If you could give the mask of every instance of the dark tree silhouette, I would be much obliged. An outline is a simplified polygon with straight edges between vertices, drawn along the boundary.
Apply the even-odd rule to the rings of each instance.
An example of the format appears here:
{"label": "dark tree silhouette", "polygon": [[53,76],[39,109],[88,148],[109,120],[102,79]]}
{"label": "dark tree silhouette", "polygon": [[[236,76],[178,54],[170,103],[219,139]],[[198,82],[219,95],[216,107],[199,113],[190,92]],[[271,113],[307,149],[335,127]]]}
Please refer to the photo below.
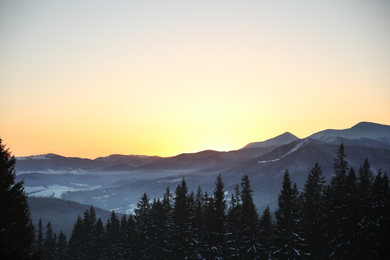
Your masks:
{"label": "dark tree silhouette", "polygon": [[259,242],[261,246],[259,254],[261,260],[262,259],[270,259],[273,251],[274,235],[274,227],[272,217],[271,215],[269,206],[267,206],[263,213],[263,214],[260,219],[259,226]]}
{"label": "dark tree silhouette", "polygon": [[27,196],[24,191],[23,185],[23,181],[15,183],[15,160],[0,138],[0,259],[19,259],[31,257],[33,248],[34,234],[34,228],[31,221],[30,213],[27,201]]}
{"label": "dark tree silhouette", "polygon": [[283,177],[282,189],[278,197],[278,208],[275,213],[276,223],[276,239],[275,244],[276,248],[275,255],[278,259],[300,259],[304,254],[302,250],[303,241],[300,228],[300,208],[298,196],[299,196],[296,184],[292,185],[287,169]]}
{"label": "dark tree silhouette", "polygon": [[[366,159],[358,174],[346,164],[344,146],[340,145],[334,165],[334,175],[329,186],[326,185],[320,166],[316,163],[309,173],[302,193],[298,191],[297,185],[291,181],[287,169],[284,175],[274,222],[269,207],[265,209],[260,219],[252,197],[253,192],[248,176],[244,176],[232,195],[229,208],[227,209],[222,178],[218,176],[213,194],[210,196],[199,187],[196,193],[189,192],[184,178],[176,189],[174,199],[168,187],[162,199],[153,199],[152,204],[145,192],[135,210],[135,215],[124,215],[120,218],[113,210],[105,228],[100,218],[96,222],[96,217],[93,207],[85,212],[83,219],[79,216],[75,223],[71,237],[67,246],[67,253],[63,250],[66,240],[61,232],[58,238],[52,232],[49,222],[43,239],[42,223],[38,224],[38,239],[46,252],[45,259],[230,259],[361,259],[389,259],[390,227],[390,203],[389,180],[386,173],[382,174],[380,170],[375,178]],[[50,241],[55,241],[55,248],[48,250]]]}
{"label": "dark tree silhouette", "polygon": [[189,255],[192,241],[191,240],[191,210],[187,184],[184,177],[181,182],[177,187],[175,191],[174,207],[173,214],[174,232],[173,239],[176,247],[173,248],[173,257],[180,259],[184,259],[184,257]]}
{"label": "dark tree silhouette", "polygon": [[245,174],[241,180],[241,208],[240,225],[241,229],[240,248],[240,256],[246,259],[252,259],[257,258],[260,249],[259,238],[259,219],[256,207],[253,201],[253,191],[251,187],[250,181],[248,176]]}
{"label": "dark tree silhouette", "polygon": [[318,163],[316,163],[309,173],[304,187],[303,198],[303,217],[303,235],[307,243],[307,248],[308,252],[313,259],[327,259],[326,251],[324,246],[327,242],[326,237],[326,200],[325,196],[326,192],[325,179],[322,174],[322,170]]}

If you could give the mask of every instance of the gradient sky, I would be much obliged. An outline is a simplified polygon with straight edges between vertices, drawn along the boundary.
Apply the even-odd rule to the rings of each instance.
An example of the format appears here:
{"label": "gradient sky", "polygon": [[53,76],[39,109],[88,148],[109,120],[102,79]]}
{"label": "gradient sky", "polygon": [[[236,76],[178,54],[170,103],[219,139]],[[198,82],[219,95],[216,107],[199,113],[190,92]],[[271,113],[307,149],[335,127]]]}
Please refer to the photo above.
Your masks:
{"label": "gradient sky", "polygon": [[0,136],[16,156],[50,153],[90,158],[116,153],[169,156],[208,149],[221,150],[239,149],[250,142],[265,140],[287,131],[303,138],[315,132],[329,128],[348,128],[361,121],[369,121],[390,125],[390,1],[260,1],[83,1],[77,0],[57,1],[1,0],[0,6]]}

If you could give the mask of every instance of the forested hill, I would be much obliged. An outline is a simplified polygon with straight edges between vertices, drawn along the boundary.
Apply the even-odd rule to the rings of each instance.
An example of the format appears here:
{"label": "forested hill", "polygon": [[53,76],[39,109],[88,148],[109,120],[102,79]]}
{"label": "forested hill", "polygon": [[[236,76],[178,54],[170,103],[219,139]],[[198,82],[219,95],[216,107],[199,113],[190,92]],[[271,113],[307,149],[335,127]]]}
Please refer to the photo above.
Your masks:
{"label": "forested hill", "polygon": [[47,224],[45,229],[40,225],[37,229],[37,248],[43,252],[46,259],[63,259],[68,257],[79,259],[258,259],[388,259],[390,255],[390,203],[389,180],[387,174],[379,171],[374,174],[368,160],[364,160],[357,170],[347,164],[344,146],[340,144],[333,165],[334,172],[330,181],[326,182],[320,165],[315,162],[306,177],[304,188],[300,192],[286,169],[283,176],[282,187],[277,198],[278,204],[273,218],[268,206],[263,212],[258,212],[253,200],[253,190],[248,176],[244,175],[229,199],[225,197],[224,184],[221,174],[217,177],[214,190],[209,194],[199,187],[196,192],[189,190],[185,178],[177,185],[174,195],[168,188],[161,198],[152,199],[145,193],[137,204],[134,215],[124,215],[120,218],[113,210],[107,222],[97,217],[93,206],[76,219],[69,241],[62,234],[53,236],[51,224]]}

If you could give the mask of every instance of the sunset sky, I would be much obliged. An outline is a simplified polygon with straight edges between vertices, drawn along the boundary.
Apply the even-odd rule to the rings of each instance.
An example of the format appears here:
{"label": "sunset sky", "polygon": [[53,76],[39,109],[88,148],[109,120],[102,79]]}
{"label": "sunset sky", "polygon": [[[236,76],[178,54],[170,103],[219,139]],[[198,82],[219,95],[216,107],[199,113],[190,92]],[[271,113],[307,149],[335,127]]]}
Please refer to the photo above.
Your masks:
{"label": "sunset sky", "polygon": [[77,0],[57,1],[1,0],[0,8],[0,136],[16,157],[49,153],[89,158],[94,158],[116,153],[169,156],[208,149],[224,151],[238,149],[250,142],[262,141],[288,131],[302,138],[320,130],[349,128],[362,120],[390,125],[390,1],[339,1],[115,1]]}

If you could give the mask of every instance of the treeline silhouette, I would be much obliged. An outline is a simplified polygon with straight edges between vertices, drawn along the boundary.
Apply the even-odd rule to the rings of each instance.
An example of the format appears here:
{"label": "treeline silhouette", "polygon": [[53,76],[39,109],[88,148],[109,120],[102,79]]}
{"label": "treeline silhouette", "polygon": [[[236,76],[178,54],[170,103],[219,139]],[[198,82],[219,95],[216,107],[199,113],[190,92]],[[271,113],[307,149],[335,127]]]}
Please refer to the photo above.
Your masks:
{"label": "treeline silhouette", "polygon": [[338,149],[333,166],[334,172],[329,184],[326,184],[320,165],[316,163],[308,174],[303,190],[299,191],[296,184],[291,182],[288,170],[285,171],[281,190],[278,196],[278,206],[273,217],[268,206],[260,216],[251,197],[253,192],[248,176],[243,176],[240,185],[237,185],[228,205],[225,195],[222,177],[218,175],[213,194],[203,193],[200,186],[196,192],[189,192],[184,178],[177,187],[174,194],[167,188],[163,198],[150,200],[146,193],[142,196],[133,215],[120,216],[113,211],[105,224],[96,215],[93,206],[76,219],[69,242],[62,232],[57,236],[53,231],[49,221],[44,229],[41,220],[37,228],[35,243],[36,250],[41,252],[44,259],[390,259],[390,203],[389,180],[387,174],[380,171],[374,176],[367,158],[357,172],[347,164],[343,143]]}

